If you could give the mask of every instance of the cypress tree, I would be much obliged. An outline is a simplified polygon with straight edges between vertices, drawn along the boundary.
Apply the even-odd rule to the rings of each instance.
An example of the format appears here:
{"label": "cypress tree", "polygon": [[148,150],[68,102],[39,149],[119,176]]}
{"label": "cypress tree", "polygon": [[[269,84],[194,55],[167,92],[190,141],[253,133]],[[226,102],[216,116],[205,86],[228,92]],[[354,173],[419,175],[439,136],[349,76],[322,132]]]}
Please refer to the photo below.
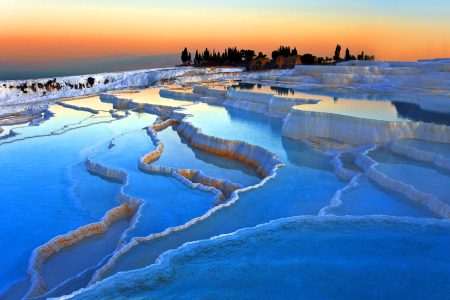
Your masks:
{"label": "cypress tree", "polygon": [[335,52],[334,57],[333,57],[335,61],[337,61],[341,60],[340,56],[341,48],[341,47],[338,43],[335,50]]}
{"label": "cypress tree", "polygon": [[189,61],[189,54],[186,46],[182,52],[181,57],[181,59],[184,65],[185,64]]}

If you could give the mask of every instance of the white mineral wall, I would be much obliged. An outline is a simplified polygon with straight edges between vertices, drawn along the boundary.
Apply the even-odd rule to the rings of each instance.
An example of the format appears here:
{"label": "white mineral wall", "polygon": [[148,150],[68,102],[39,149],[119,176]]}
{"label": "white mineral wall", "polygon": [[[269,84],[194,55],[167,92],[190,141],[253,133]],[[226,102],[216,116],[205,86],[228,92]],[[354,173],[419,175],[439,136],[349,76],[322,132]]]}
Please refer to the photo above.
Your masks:
{"label": "white mineral wall", "polygon": [[222,98],[220,97],[225,97],[227,93],[227,90],[219,90],[210,88],[203,86],[195,86],[193,92],[195,94],[199,94],[204,96],[213,97],[217,97]]}
{"label": "white mineral wall", "polygon": [[289,114],[284,124],[282,131],[283,136],[295,139],[305,139],[313,137],[328,138],[351,144],[385,143],[404,138],[410,138],[419,139],[427,141],[450,143],[450,127],[426,123],[414,122],[393,122],[359,118],[328,113],[304,111],[293,109]]}
{"label": "white mineral wall", "polygon": [[200,100],[199,99],[199,95],[198,95],[191,93],[186,93],[182,91],[176,90],[167,90],[161,89],[159,93],[159,95],[163,98],[173,99],[177,100],[196,101]]}
{"label": "white mineral wall", "polygon": [[323,74],[327,73],[330,74],[342,74],[365,75],[379,75],[396,76],[415,75],[420,74],[421,70],[415,67],[399,67],[371,66],[343,66],[339,65],[335,66],[314,66],[298,65],[295,69],[295,75],[308,76],[316,78],[321,78]]}
{"label": "white mineral wall", "polygon": [[266,105],[268,104],[273,95],[272,94],[260,93],[256,92],[240,91],[232,89],[229,89],[226,94],[226,98],[230,100],[235,100],[252,102],[259,103]]}
{"label": "white mineral wall", "polygon": [[407,157],[411,159],[423,162],[432,164],[439,168],[445,169],[450,171],[450,159],[439,154],[418,149],[410,146],[404,145],[394,141],[390,147],[391,151],[396,153]]}
{"label": "white mineral wall", "polygon": [[256,168],[258,173],[263,177],[268,176],[273,173],[277,166],[281,164],[276,155],[261,147],[249,144],[241,141],[227,140],[203,134],[200,130],[188,122],[181,122],[177,129],[178,133],[189,141],[190,144],[194,147],[214,154],[239,160]]}
{"label": "white mineral wall", "polygon": [[[53,78],[21,80],[0,81],[0,106],[14,105],[53,100],[54,99],[75,97],[100,93],[112,90],[128,89],[134,87],[138,87],[151,86],[166,80],[172,80],[177,83],[194,82],[219,78],[227,78],[227,76],[231,76],[235,77],[242,72],[241,68],[218,69],[200,68],[181,67],[177,68],[153,69],[111,73],[105,73],[75,76],[61,77],[56,77],[56,82],[60,83],[62,87],[58,90],[52,89],[48,91],[42,88],[34,91],[28,88],[25,94],[15,86],[26,83],[29,88],[33,84],[44,84]],[[87,87],[80,89],[71,88],[70,85],[86,84],[89,77],[94,78],[95,84],[91,87]]]}

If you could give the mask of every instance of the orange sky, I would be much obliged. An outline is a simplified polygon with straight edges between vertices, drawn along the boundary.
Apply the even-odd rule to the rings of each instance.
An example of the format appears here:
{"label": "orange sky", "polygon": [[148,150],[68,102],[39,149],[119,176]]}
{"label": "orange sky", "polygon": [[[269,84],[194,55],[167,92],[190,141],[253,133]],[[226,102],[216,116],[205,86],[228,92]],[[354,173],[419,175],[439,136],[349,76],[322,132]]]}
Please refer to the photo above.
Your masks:
{"label": "orange sky", "polygon": [[268,53],[281,44],[296,46],[300,53],[311,52],[317,55],[332,55],[336,43],[349,48],[355,53],[363,50],[382,59],[415,60],[419,58],[450,57],[450,21],[444,15],[450,6],[444,3],[441,11],[434,11],[429,8],[421,10],[420,4],[410,1],[412,11],[400,14],[392,13],[393,6],[384,10],[378,7],[349,4],[345,10],[330,6],[331,0],[319,1],[312,4],[307,1],[281,1],[276,6],[270,1],[229,1],[232,5],[221,8],[216,0],[202,0],[195,4],[188,5],[180,0],[152,1],[135,0],[124,3],[119,1],[87,0],[72,1],[64,0],[56,1],[0,0],[0,61],[24,61],[30,63],[49,60],[85,57],[124,55],[143,55],[177,53],[186,45],[191,49],[208,47],[221,50],[225,47],[234,45],[244,48],[251,48]]}

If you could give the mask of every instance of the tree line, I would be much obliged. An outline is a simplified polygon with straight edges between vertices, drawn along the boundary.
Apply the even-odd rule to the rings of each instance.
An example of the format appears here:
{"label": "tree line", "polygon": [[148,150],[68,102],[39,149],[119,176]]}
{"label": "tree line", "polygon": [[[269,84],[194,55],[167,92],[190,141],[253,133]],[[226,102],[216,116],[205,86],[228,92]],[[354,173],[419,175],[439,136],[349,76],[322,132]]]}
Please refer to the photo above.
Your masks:
{"label": "tree line", "polygon": [[[214,65],[225,64],[238,65],[245,64],[250,62],[257,56],[254,50],[248,49],[244,49],[240,50],[235,47],[229,47],[222,52],[213,50],[212,53],[207,47],[203,52],[195,51],[193,60],[191,54],[186,47],[182,52],[181,57],[183,64],[190,64],[194,63],[196,65]],[[259,55],[263,55],[260,52]]]}
{"label": "tree line", "polygon": [[239,49],[236,47],[228,47],[222,52],[213,50],[212,52],[207,48],[203,51],[196,50],[193,58],[186,46],[181,53],[181,60],[184,65],[209,66],[225,65],[240,66],[249,66],[255,61],[265,61],[266,68],[280,68],[280,61],[291,57],[290,62],[294,61],[294,66],[298,58],[302,64],[311,65],[334,64],[338,62],[352,60],[373,60],[376,58],[372,55],[368,55],[363,52],[355,56],[351,54],[349,49],[347,48],[345,52],[345,56],[341,58],[341,46],[338,44],[335,49],[333,57],[318,57],[310,53],[299,55],[297,49],[286,46],[281,46],[273,51],[271,54],[271,60],[267,58],[267,55],[259,51],[257,55],[255,50],[249,49]]}

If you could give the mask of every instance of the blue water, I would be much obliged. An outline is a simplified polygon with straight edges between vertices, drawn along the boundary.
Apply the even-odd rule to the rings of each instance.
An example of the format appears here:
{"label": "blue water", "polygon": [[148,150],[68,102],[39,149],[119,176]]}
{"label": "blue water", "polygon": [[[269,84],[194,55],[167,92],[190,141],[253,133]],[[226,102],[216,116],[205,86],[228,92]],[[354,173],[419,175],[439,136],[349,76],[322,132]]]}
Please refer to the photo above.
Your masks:
{"label": "blue water", "polygon": [[[207,219],[185,230],[154,240],[146,242],[130,251],[127,255],[121,257],[112,269],[108,271],[107,277],[119,271],[141,268],[154,262],[160,253],[179,246],[186,242],[209,238],[218,235],[232,232],[241,228],[250,227],[279,218],[301,215],[317,215],[322,207],[327,206],[337,190],[345,187],[346,183],[342,182],[333,174],[330,162],[331,157],[326,156],[308,144],[281,138],[280,133],[280,122],[250,113],[216,107],[203,104],[187,107],[187,112],[194,115],[188,119],[196,126],[202,128],[205,133],[214,135],[224,138],[232,138],[246,141],[266,148],[277,153],[286,165],[277,171],[277,177],[256,190],[240,194],[240,199],[234,204],[215,213]],[[426,217],[434,216],[430,212],[396,195],[381,190],[370,183],[364,184],[349,193],[354,195],[345,198],[343,209],[340,213],[357,215],[362,214],[382,214],[403,216]],[[351,197],[356,197],[360,202],[352,206]],[[219,127],[215,124],[226,124]],[[230,218],[235,221],[229,223]],[[211,122],[213,117],[216,122]]]}
{"label": "blue water", "polygon": [[[256,84],[252,83],[241,82],[229,87],[237,90],[271,94],[288,97],[319,100],[317,104],[310,104],[297,106],[296,108],[302,110],[332,113],[363,118],[390,121],[412,121],[432,123],[450,126],[450,114],[439,111],[439,107],[433,110],[421,108],[419,105],[407,102],[411,99],[403,99],[398,95],[394,100],[392,97],[382,94],[365,94],[355,90],[350,90],[342,91],[332,88],[314,88],[310,89],[300,88],[293,85],[290,87],[283,87],[283,85]],[[424,101],[432,101],[428,99],[421,99]],[[285,82],[284,85],[291,85]]]}
{"label": "blue water", "polygon": [[[106,183],[101,179],[79,170],[80,175],[75,183],[72,177],[78,166],[83,163],[82,149],[98,142],[100,138],[111,134],[106,125],[80,129],[78,132],[72,131],[62,135],[27,140],[26,144],[19,142],[0,146],[1,165],[0,178],[2,185],[0,192],[1,203],[0,218],[2,233],[2,237],[0,241],[0,256],[5,258],[0,273],[0,286],[4,286],[24,276],[27,267],[28,259],[33,249],[49,240],[56,235],[65,233],[78,227],[97,220],[99,216],[106,212],[105,208],[110,207],[118,190],[118,184]],[[81,189],[71,194],[72,187],[82,181],[95,185],[97,198]],[[92,207],[91,201],[99,203]]]}
{"label": "blue water", "polygon": [[[142,217],[139,218],[136,228],[130,231],[130,238],[134,236],[146,236],[153,233],[158,233],[169,227],[181,225],[193,218],[202,215],[214,205],[215,200],[213,194],[189,188],[174,178],[169,176],[152,175],[141,172],[138,168],[138,161],[141,156],[154,149],[152,142],[145,130],[141,129],[126,133],[118,137],[114,141],[114,147],[94,157],[93,160],[111,168],[122,170],[127,172],[129,176],[129,183],[125,189],[126,194],[143,200]],[[154,121],[156,117],[143,116],[143,118],[148,118]]]}
{"label": "blue water", "polygon": [[[188,121],[208,135],[245,142],[262,147],[274,153],[284,165],[276,171],[276,175],[261,186],[240,192],[236,202],[215,212],[211,216],[188,227],[139,244],[117,259],[116,263],[106,272],[105,277],[153,264],[159,255],[189,242],[207,239],[283,218],[299,216],[311,216],[293,226],[295,231],[283,226],[268,230],[258,229],[254,236],[234,242],[223,241],[188,259],[180,259],[176,264],[177,276],[175,281],[170,277],[156,294],[142,293],[142,297],[158,298],[179,295],[190,297],[197,295],[235,297],[238,290],[249,288],[260,298],[290,297],[300,290],[306,298],[329,298],[339,291],[343,297],[367,298],[369,291],[374,298],[397,294],[401,288],[421,295],[426,292],[433,296],[440,296],[446,289],[430,289],[432,281],[439,284],[448,279],[448,244],[443,237],[448,233],[448,228],[428,231],[417,225],[408,226],[409,219],[401,219],[401,226],[392,228],[387,221],[352,222],[352,216],[331,226],[321,224],[319,212],[330,203],[337,191],[345,188],[349,183],[338,178],[333,172],[332,157],[313,144],[281,137],[282,121],[235,109],[180,101]],[[73,105],[103,110],[99,115],[54,105],[49,109],[55,115],[38,126],[17,125],[14,129],[18,135],[0,140],[0,234],[0,256],[2,260],[0,271],[0,291],[18,280],[27,280],[27,267],[32,250],[56,236],[100,220],[107,211],[119,205],[118,197],[121,187],[127,195],[141,199],[143,204],[134,218],[120,221],[109,231],[65,249],[47,261],[43,268],[49,289],[72,277],[74,285],[61,290],[58,295],[72,292],[75,287],[86,285],[90,278],[73,279],[78,274],[89,268],[95,268],[116,250],[120,236],[126,231],[125,243],[137,237],[148,237],[202,216],[217,205],[227,203],[228,198],[219,203],[214,194],[189,187],[170,175],[148,174],[138,169],[138,161],[142,156],[155,149],[146,129],[158,119],[156,115],[132,111],[122,119],[114,119],[109,112],[110,104],[100,103],[98,97],[73,100]],[[209,176],[229,180],[247,187],[256,185],[262,180],[251,167],[192,148],[176,131],[176,127],[169,127],[157,134],[164,146],[162,156],[152,164],[180,169],[197,169]],[[359,184],[342,193],[342,205],[330,211],[331,214],[360,216],[375,215],[408,216],[419,219],[436,217],[425,208],[403,197],[380,188],[362,175]],[[448,201],[448,174],[431,166],[414,162],[394,155],[385,149],[370,154],[380,163],[376,168],[389,176],[402,180]],[[85,169],[84,163],[87,158],[106,167],[128,173],[127,185],[94,175]],[[137,102],[165,104],[156,89],[126,95]],[[133,293],[138,293],[134,279],[128,283]],[[363,172],[348,161],[343,164],[357,172]],[[425,292],[417,291],[412,282],[419,282]],[[167,105],[176,107],[177,100],[167,100]],[[433,270],[432,263],[439,259],[441,264]],[[428,254],[418,263],[419,252]],[[411,271],[410,278],[405,275],[407,269]],[[245,279],[235,280],[240,273]],[[384,288],[375,292],[377,285]],[[436,146],[438,152],[445,146]],[[271,283],[278,288],[269,288]]]}
{"label": "blue water", "polygon": [[414,186],[420,191],[427,193],[433,194],[446,203],[450,203],[450,184],[449,173],[434,168],[421,163],[416,162],[389,152],[383,149],[380,149],[372,152],[371,156],[379,163],[375,168],[392,178]]}
{"label": "blue water", "polygon": [[367,177],[363,176],[358,181],[357,186],[344,192],[342,196],[342,205],[331,212],[332,214],[341,215],[384,215],[407,216],[421,218],[431,218],[436,216],[425,208],[417,204],[412,203],[411,201],[401,196],[382,189],[376,186]]}
{"label": "blue water", "polygon": [[175,128],[168,128],[158,133],[160,141],[164,144],[164,151],[161,156],[154,164],[159,165],[173,167],[179,169],[193,169],[200,170],[205,174],[212,177],[226,179],[232,182],[239,183],[245,186],[253,185],[257,183],[261,180],[255,170],[238,161],[219,157],[197,149],[190,147],[185,139],[181,138],[177,133]]}
{"label": "blue water", "polygon": [[235,235],[183,246],[175,252],[166,254],[160,263],[138,271],[120,274],[113,280],[108,280],[83,293],[74,299],[96,299],[105,295],[112,298],[167,299],[216,298],[225,299],[351,299],[446,299],[450,290],[448,283],[450,279],[450,256],[448,238],[450,228],[448,222],[423,226],[420,221],[409,219],[371,218],[356,219],[352,218],[331,218],[323,219],[297,218],[243,231]]}
{"label": "blue water", "polygon": [[450,144],[441,143],[427,142],[419,140],[409,139],[405,139],[397,142],[401,145],[404,145],[419,150],[434,153],[440,155],[441,155],[446,158],[450,158]]}

